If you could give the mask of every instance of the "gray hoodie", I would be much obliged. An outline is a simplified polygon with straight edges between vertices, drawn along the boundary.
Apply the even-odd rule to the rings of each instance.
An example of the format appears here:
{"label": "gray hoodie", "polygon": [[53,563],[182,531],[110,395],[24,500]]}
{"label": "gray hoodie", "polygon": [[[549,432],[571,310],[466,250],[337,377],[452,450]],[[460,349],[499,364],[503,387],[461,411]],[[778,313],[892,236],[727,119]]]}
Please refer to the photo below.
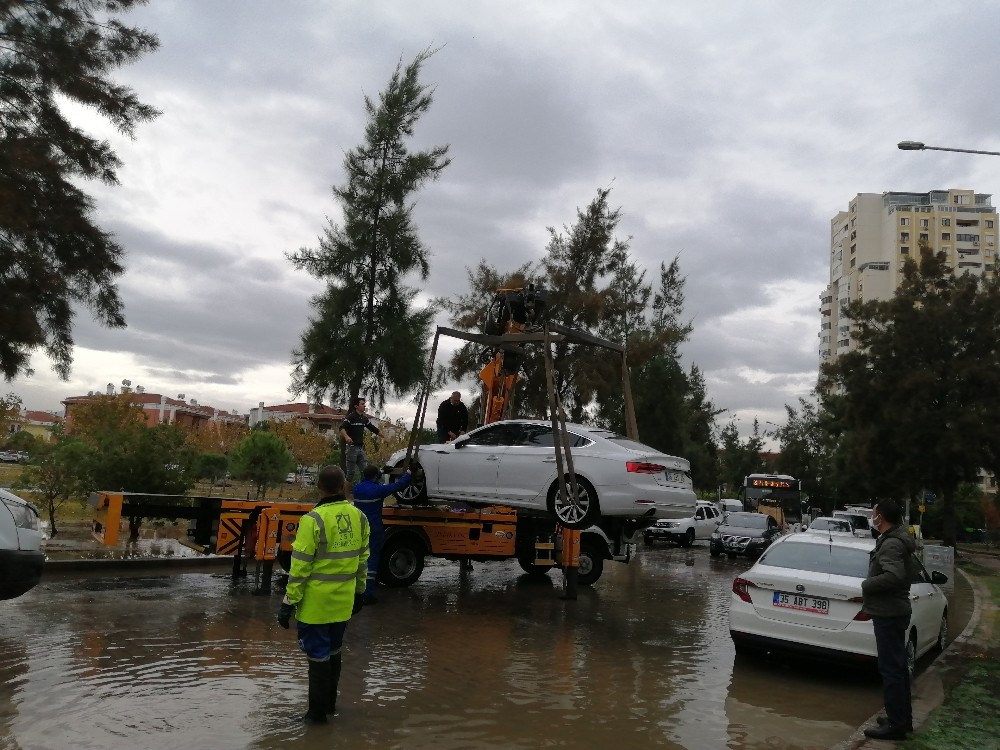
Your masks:
{"label": "gray hoodie", "polygon": [[862,612],[874,616],[886,617],[907,616],[911,614],[909,595],[910,585],[917,571],[914,556],[916,543],[903,524],[898,524],[879,536],[874,549],[870,554],[868,577],[862,583],[863,602]]}

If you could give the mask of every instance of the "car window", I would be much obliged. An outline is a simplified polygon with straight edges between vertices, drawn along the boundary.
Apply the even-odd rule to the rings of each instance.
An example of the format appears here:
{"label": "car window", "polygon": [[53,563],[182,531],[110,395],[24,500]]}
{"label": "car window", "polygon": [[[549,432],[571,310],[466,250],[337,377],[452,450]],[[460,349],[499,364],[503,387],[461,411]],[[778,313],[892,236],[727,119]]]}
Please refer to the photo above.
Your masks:
{"label": "car window", "polygon": [[702,520],[704,520],[705,516],[705,512],[703,508],[698,508],[695,514],[695,519]]}
{"label": "car window", "polygon": [[729,514],[726,521],[728,525],[749,528],[755,528],[764,529],[768,528],[769,524],[773,524],[774,520],[770,517],[762,514],[756,513],[738,512]]}
{"label": "car window", "polygon": [[[515,445],[544,448],[554,447],[554,435],[551,426],[536,424],[524,424]],[[571,448],[577,448],[592,444],[590,440],[567,430]]]}
{"label": "car window", "polygon": [[471,446],[507,446],[514,445],[520,432],[521,424],[497,424],[477,430],[469,435],[461,444]]}
{"label": "car window", "polygon": [[913,569],[914,573],[910,583],[931,583],[931,577],[916,554],[912,555],[914,564]]}
{"label": "car window", "polygon": [[773,545],[764,555],[758,563],[775,567],[863,578],[867,577],[869,565],[869,551],[864,549],[841,547],[830,544],[811,544],[789,541]]}

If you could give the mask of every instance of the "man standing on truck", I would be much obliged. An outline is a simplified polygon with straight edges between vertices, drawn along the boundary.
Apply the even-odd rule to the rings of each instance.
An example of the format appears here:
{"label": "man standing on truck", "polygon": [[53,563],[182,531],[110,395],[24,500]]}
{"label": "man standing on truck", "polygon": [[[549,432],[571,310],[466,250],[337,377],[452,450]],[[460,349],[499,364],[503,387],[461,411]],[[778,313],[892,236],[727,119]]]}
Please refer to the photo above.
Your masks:
{"label": "man standing on truck", "polygon": [[308,723],[327,723],[327,713],[334,714],[342,662],[341,650],[348,620],[362,608],[366,583],[370,533],[367,517],[345,499],[345,475],[340,467],[329,465],[320,470],[317,484],[322,497],[313,510],[302,516],[292,547],[292,556],[286,593],[278,612],[277,621],[282,628],[289,628],[291,616],[295,613],[299,647],[308,657],[308,710],[302,719]]}
{"label": "man standing on truck", "polygon": [[371,431],[377,436],[381,435],[379,429],[371,423],[370,418],[365,414],[366,400],[359,397],[352,400],[350,410],[340,425],[340,434],[346,443],[345,454],[346,461],[345,466],[346,478],[353,482],[355,465],[359,473],[359,476],[363,474],[367,461],[364,449],[364,432],[366,428]]}
{"label": "man standing on truck", "polygon": [[384,528],[382,518],[382,511],[384,499],[408,485],[412,476],[412,471],[408,468],[399,480],[387,485],[380,484],[379,478],[380,470],[375,465],[367,465],[363,472],[363,480],[353,486],[353,498],[355,506],[363,512],[370,525],[370,533],[367,582],[364,594],[364,604],[374,604],[378,602],[374,594],[377,583],[376,579],[380,560],[380,555],[384,542]]}
{"label": "man standing on truck", "polygon": [[467,431],[469,418],[467,408],[461,400],[461,393],[456,391],[439,405],[436,423],[439,443],[445,443],[451,441]]}
{"label": "man standing on truck", "polygon": [[880,534],[870,557],[868,576],[862,583],[863,612],[871,616],[874,628],[878,665],[883,684],[883,694],[886,716],[877,727],[864,729],[864,734],[872,738],[886,740],[903,740],[912,729],[912,711],[910,677],[907,662],[906,641],[911,613],[909,591],[916,572],[913,554],[916,548],[915,542],[902,523],[902,512],[899,504],[891,500],[880,501],[874,508],[871,522]]}

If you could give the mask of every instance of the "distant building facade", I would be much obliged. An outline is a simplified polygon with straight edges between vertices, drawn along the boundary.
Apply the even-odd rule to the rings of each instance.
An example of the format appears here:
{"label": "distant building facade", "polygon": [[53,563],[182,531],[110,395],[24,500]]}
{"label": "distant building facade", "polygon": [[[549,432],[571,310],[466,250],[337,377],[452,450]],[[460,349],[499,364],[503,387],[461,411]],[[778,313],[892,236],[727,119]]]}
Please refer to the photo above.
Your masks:
{"label": "distant building facade", "polygon": [[[127,386],[122,386],[121,395],[128,394],[133,401],[142,406],[147,425],[172,424],[193,429],[200,429],[212,423],[227,423],[246,424],[246,417],[234,411],[220,410],[211,406],[199,404],[195,399],[185,400],[185,394],[178,394],[177,399],[156,393],[148,393],[140,386],[133,391]],[[108,384],[105,394],[92,392],[84,396],[72,396],[63,400],[67,430],[72,430],[72,417],[74,407],[100,397],[117,395],[113,384]]]}

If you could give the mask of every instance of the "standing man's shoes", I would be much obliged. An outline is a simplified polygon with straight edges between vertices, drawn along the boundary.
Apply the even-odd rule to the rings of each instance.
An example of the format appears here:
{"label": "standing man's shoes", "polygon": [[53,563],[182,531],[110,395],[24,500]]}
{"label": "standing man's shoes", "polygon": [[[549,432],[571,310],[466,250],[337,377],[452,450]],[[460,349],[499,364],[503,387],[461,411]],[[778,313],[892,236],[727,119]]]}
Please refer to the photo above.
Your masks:
{"label": "standing man's shoes", "polygon": [[[883,726],[888,724],[888,717],[879,715],[876,719],[876,721],[879,726]],[[912,724],[905,725],[904,728],[907,732],[914,732],[913,728]]]}
{"label": "standing man's shoes", "polygon": [[876,727],[864,729],[864,735],[872,739],[883,740],[905,740],[909,730],[905,727],[898,727],[887,723]]}

